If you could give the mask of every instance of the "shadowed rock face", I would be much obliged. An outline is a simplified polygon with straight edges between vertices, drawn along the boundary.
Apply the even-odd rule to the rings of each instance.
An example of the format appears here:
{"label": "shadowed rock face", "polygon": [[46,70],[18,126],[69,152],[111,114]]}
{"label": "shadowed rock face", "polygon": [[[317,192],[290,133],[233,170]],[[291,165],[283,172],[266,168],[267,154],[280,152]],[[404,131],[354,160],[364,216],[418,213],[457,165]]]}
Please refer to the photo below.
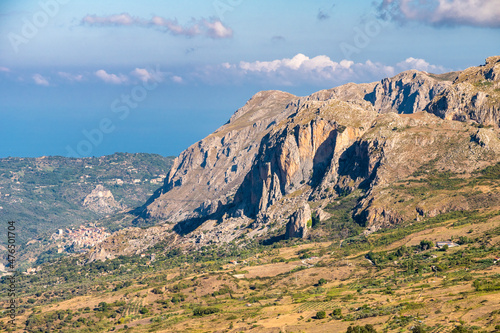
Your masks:
{"label": "shadowed rock face", "polygon": [[253,218],[260,212],[266,210],[288,194],[295,191],[307,183],[311,185],[321,180],[334,153],[338,131],[338,124],[320,118],[316,118],[303,125],[292,122],[288,126],[268,135],[262,140],[258,155],[254,163],[237,192],[233,203],[238,209],[242,209],[244,214]]}
{"label": "shadowed rock face", "polygon": [[487,58],[485,65],[466,69],[459,74],[455,81],[435,97],[425,110],[442,118],[463,121],[471,120],[484,125],[500,126],[500,56]]}
{"label": "shadowed rock face", "polygon": [[209,136],[185,150],[175,161],[164,185],[144,207],[143,216],[181,225],[176,230],[194,231],[207,220],[221,221],[204,231],[216,230],[226,242],[236,237],[226,236],[231,231],[224,226],[242,223],[251,219],[258,225],[265,225],[273,221],[288,225],[287,234],[303,236],[305,231],[302,216],[308,201],[323,206],[340,194],[362,189],[364,193],[353,213],[355,218],[370,231],[386,226],[396,225],[420,208],[426,214],[436,211],[443,212],[464,207],[458,200],[454,206],[444,201],[427,202],[416,208],[408,204],[402,209],[396,208],[388,188],[394,183],[406,178],[424,165],[431,163],[436,169],[462,173],[469,173],[500,160],[500,149],[498,128],[480,129],[465,123],[451,120],[473,120],[481,124],[498,124],[499,115],[498,104],[493,103],[500,76],[498,68],[500,57],[489,58],[486,65],[469,69],[459,73],[436,75],[415,71],[408,71],[377,83],[361,84],[349,84],[300,98],[283,92],[269,91],[258,93],[223,126]]}
{"label": "shadowed rock face", "polygon": [[287,239],[294,238],[306,238],[307,234],[308,224],[312,224],[312,217],[311,210],[309,204],[305,203],[291,216],[289,221],[286,227],[286,235],[285,235]]}

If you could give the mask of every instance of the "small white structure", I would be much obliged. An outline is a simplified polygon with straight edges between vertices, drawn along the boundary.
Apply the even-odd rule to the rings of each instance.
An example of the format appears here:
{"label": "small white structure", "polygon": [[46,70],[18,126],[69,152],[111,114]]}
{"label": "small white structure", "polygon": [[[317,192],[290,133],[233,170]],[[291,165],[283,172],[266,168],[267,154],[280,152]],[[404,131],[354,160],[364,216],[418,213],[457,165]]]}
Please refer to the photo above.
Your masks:
{"label": "small white structure", "polygon": [[448,247],[449,248],[456,247],[460,246],[460,245],[450,241],[447,241],[443,242],[437,242],[436,245],[438,248],[443,248],[446,244]]}

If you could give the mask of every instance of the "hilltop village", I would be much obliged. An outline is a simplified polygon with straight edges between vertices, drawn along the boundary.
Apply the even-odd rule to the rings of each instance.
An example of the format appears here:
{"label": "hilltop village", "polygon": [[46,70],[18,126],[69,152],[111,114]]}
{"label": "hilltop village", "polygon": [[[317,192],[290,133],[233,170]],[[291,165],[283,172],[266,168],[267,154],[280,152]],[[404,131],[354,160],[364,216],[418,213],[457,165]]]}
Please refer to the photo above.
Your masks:
{"label": "hilltop village", "polygon": [[90,248],[102,242],[111,235],[107,232],[106,232],[104,227],[98,227],[94,224],[90,224],[87,226],[83,225],[77,228],[70,228],[60,229],[55,233],[51,235],[51,239],[52,239],[58,242],[59,248],[58,252],[61,253],[63,249],[69,247],[73,247],[76,249],[81,249],[81,251],[85,252],[84,248]]}

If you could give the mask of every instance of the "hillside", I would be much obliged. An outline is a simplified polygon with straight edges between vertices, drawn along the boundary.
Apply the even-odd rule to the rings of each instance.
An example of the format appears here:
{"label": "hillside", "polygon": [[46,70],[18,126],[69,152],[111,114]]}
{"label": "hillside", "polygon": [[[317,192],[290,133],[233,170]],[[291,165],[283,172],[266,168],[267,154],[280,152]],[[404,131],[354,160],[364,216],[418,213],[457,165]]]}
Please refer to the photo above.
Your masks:
{"label": "hillside", "polygon": [[[311,232],[316,237],[322,234],[328,241],[283,240],[270,245],[257,241],[240,248],[233,243],[226,246],[206,246],[197,251],[164,250],[170,247],[167,240],[139,254],[123,256],[110,260],[82,265],[84,258],[76,256],[45,265],[35,274],[20,277],[18,284],[20,293],[18,328],[26,332],[175,332],[346,332],[349,327],[372,325],[377,332],[411,332],[412,328],[419,327],[421,332],[497,332],[500,322],[499,285],[500,206],[493,209],[443,214],[417,222],[406,222],[400,228],[376,232],[369,235],[347,236],[356,229],[354,222],[345,215],[352,207],[352,197],[332,201],[325,211],[332,217],[312,227]],[[440,249],[433,246],[442,241],[455,242],[460,246]],[[0,319],[5,326],[7,317]]]}
{"label": "hillside", "polygon": [[[22,249],[31,250],[23,244],[33,240],[46,240],[59,229],[83,224],[101,219],[119,212],[133,209],[143,203],[162,183],[171,165],[172,158],[149,154],[131,154],[118,153],[108,156],[81,159],[60,157],[22,158],[0,158],[0,212],[3,219],[18,221],[18,242],[23,243]],[[5,245],[6,239],[2,239],[0,245]]]}

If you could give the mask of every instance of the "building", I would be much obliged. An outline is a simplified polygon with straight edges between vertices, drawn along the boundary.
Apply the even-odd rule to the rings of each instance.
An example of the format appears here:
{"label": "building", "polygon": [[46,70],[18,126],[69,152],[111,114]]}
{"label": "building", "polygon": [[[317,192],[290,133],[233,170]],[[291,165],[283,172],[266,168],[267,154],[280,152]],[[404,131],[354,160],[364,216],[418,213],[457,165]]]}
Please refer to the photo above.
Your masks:
{"label": "building", "polygon": [[437,242],[436,245],[438,248],[443,248],[446,244],[448,247],[449,248],[461,246],[459,244],[449,241],[446,241],[442,242]]}

